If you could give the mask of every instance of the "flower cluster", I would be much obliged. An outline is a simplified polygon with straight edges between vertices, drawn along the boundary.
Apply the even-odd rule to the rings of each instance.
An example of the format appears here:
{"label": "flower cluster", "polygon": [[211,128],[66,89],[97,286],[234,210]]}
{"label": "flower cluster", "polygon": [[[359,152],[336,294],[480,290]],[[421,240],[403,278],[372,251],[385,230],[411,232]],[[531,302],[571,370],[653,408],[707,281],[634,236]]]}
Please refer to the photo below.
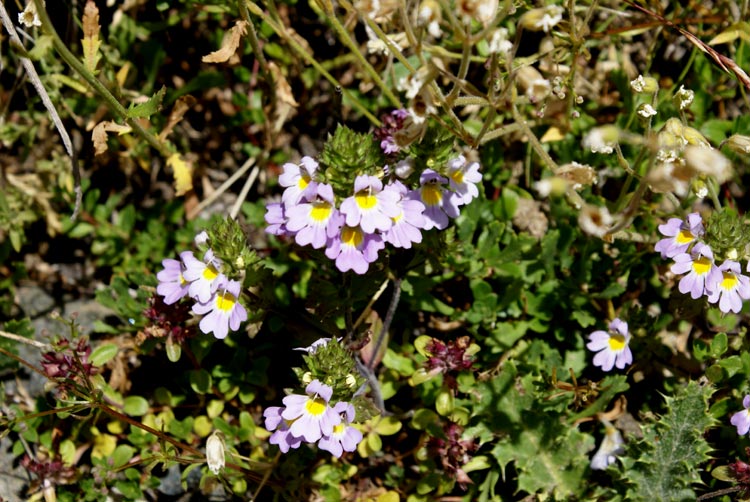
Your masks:
{"label": "flower cluster", "polygon": [[[482,179],[477,162],[469,162],[462,154],[444,163],[441,170],[426,168],[417,179],[413,172],[414,160],[409,158],[394,161],[394,168],[369,165],[354,173],[349,166],[324,169],[321,163],[310,157],[303,157],[300,164],[286,163],[278,181],[285,188],[280,202],[268,203],[265,219],[268,224],[267,232],[279,236],[293,237],[297,244],[323,250],[341,272],[351,271],[364,275],[387,244],[397,248],[409,248],[422,241],[422,231],[447,228],[450,219],[458,217],[460,207],[469,203],[480,194],[477,185]],[[384,128],[376,132],[378,155],[381,147],[388,154],[396,154],[400,149],[392,134],[405,120],[404,114],[395,114]],[[409,179],[414,179],[414,186],[410,187]],[[369,141],[376,142],[375,138],[369,135]],[[336,160],[337,155],[328,155]]]}
{"label": "flower cluster", "polygon": [[695,300],[705,295],[710,303],[718,303],[719,309],[725,313],[739,313],[742,309],[743,301],[750,298],[750,279],[742,274],[740,263],[736,260],[727,258],[719,265],[710,246],[702,240],[706,232],[699,213],[690,213],[684,221],[674,217],[658,227],[660,232],[665,237],[656,244],[655,249],[664,258],[671,258],[674,262],[671,267],[671,271],[676,274],[685,274],[679,281],[678,290],[684,294],[689,294]]}
{"label": "flower cluster", "polygon": [[[230,328],[234,331],[238,330],[241,323],[247,319],[247,312],[240,301],[241,286],[239,281],[224,274],[224,263],[217,257],[212,249],[206,248],[200,260],[190,251],[180,252],[180,260],[167,258],[162,261],[163,268],[157,275],[158,283],[157,290],[166,305],[171,305],[185,298],[193,299],[192,312],[203,316],[199,324],[200,330],[205,334],[213,333],[216,338],[221,339],[226,337]],[[208,240],[207,233],[203,232],[196,237],[196,242],[202,247],[206,246]]]}
{"label": "flower cluster", "polygon": [[300,446],[302,442],[317,443],[319,448],[327,451],[339,458],[344,451],[353,452],[362,439],[362,433],[350,425],[355,417],[354,407],[351,403],[340,401],[330,406],[333,388],[314,379],[305,389],[306,395],[290,394],[283,399],[284,407],[269,407],[264,412],[266,430],[274,431],[269,440],[269,443],[278,445],[281,451],[285,453]]}
{"label": "flower cluster", "polygon": [[295,349],[306,353],[303,357],[307,369],[295,368],[295,372],[306,387],[304,394],[290,394],[283,398],[283,406],[268,407],[264,412],[265,426],[271,434],[269,442],[278,446],[283,453],[299,448],[302,443],[316,443],[319,448],[339,457],[345,452],[354,452],[364,436],[361,431],[353,426],[354,421],[360,422],[369,418],[363,408],[364,398],[357,393],[364,379],[357,372],[351,353],[340,343],[340,338],[321,338],[307,347]]}
{"label": "flower cluster", "polygon": [[431,339],[429,343],[424,347],[429,357],[425,364],[426,368],[428,374],[434,374],[443,373],[445,385],[454,390],[457,388],[457,384],[456,377],[459,372],[469,370],[472,368],[474,361],[473,353],[476,346],[472,347],[471,341],[468,336],[458,338],[456,341],[450,341],[446,343],[436,339]]}
{"label": "flower cluster", "polygon": [[597,353],[594,357],[593,363],[604,371],[610,371],[615,366],[619,369],[623,369],[628,365],[632,363],[632,353],[629,347],[630,336],[627,323],[616,317],[608,326],[608,331],[599,330],[595,331],[589,335],[589,343],[585,346],[590,350]]}

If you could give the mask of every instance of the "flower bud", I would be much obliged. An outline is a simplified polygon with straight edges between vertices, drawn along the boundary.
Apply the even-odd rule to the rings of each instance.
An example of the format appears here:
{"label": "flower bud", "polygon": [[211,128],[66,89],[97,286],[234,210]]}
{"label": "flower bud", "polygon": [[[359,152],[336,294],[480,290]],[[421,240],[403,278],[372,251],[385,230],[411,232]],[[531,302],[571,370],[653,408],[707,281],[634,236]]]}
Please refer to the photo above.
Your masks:
{"label": "flower bud", "polygon": [[653,94],[657,92],[659,87],[657,81],[652,77],[646,77],[639,75],[636,79],[630,82],[630,85],[633,90],[638,93]]}
{"label": "flower bud", "polygon": [[214,431],[207,440],[206,445],[206,461],[209,469],[214,475],[218,475],[220,471],[225,465],[225,444],[221,432],[217,431]]}
{"label": "flower bud", "polygon": [[688,126],[683,128],[683,132],[682,136],[687,142],[687,144],[707,148],[711,148],[711,146],[707,139],[696,129]]}
{"label": "flower bud", "polygon": [[519,26],[524,29],[530,31],[543,31],[548,33],[551,29],[562,20],[563,8],[557,5],[553,5],[542,8],[538,8],[532,9],[523,14],[519,20]]}
{"label": "flower bud", "polygon": [[713,176],[719,184],[722,184],[730,179],[732,174],[732,166],[730,161],[723,154],[712,148],[691,145],[686,147],[684,154],[686,166],[696,174]]}
{"label": "flower bud", "polygon": [[645,119],[649,119],[657,114],[657,111],[649,104],[645,103],[638,106],[637,114]]}
{"label": "flower bud", "polygon": [[526,95],[532,103],[538,103],[548,96],[551,90],[551,86],[549,80],[545,79],[537,69],[531,66],[524,66],[519,69],[516,76],[519,87]]}
{"label": "flower bud", "polygon": [[743,154],[750,154],[750,137],[738,134],[734,134],[725,140],[722,144],[727,146],[731,150],[736,153]]}
{"label": "flower bud", "polygon": [[677,93],[676,92],[673,99],[676,106],[681,110],[688,108],[692,103],[694,99],[695,95],[694,91],[684,88],[684,86],[681,86]]}

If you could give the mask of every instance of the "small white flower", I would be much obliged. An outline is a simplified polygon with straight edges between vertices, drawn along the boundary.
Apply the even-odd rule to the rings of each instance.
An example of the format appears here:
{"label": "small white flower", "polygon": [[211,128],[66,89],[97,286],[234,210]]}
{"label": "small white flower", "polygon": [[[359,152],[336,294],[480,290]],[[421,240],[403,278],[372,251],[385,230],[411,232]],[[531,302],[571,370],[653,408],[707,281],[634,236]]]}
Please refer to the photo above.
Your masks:
{"label": "small white flower", "polygon": [[689,107],[692,103],[694,99],[695,95],[694,91],[690,90],[684,88],[683,84],[675,95],[675,99],[681,111]]}
{"label": "small white flower", "polygon": [[587,234],[602,238],[609,230],[614,220],[606,207],[602,206],[597,206],[586,204],[580,212],[578,221],[581,228]]}
{"label": "small white flower", "polygon": [[206,445],[206,461],[209,469],[214,475],[218,475],[220,471],[225,465],[225,444],[221,432],[217,431],[214,431],[207,440]]}
{"label": "small white flower", "polygon": [[589,131],[584,137],[582,141],[582,146],[589,149],[594,153],[610,154],[614,152],[614,148],[618,140],[619,132],[615,126],[603,126],[601,127],[597,127]]}
{"label": "small white flower", "polygon": [[29,1],[24,10],[18,14],[19,23],[29,28],[36,26],[41,26],[41,22],[38,16],[37,10],[33,0],[29,0]]}
{"label": "small white flower", "polygon": [[637,113],[642,117],[647,119],[656,115],[657,111],[649,104],[644,104],[640,106],[639,107]]}
{"label": "small white flower", "polygon": [[490,37],[488,44],[488,52],[505,56],[509,53],[513,46],[512,42],[508,41],[508,30],[505,28],[500,28],[495,30]]}
{"label": "small white flower", "polygon": [[639,75],[636,79],[632,80],[630,83],[631,88],[636,92],[643,92],[643,90],[645,86],[645,81],[643,76]]}

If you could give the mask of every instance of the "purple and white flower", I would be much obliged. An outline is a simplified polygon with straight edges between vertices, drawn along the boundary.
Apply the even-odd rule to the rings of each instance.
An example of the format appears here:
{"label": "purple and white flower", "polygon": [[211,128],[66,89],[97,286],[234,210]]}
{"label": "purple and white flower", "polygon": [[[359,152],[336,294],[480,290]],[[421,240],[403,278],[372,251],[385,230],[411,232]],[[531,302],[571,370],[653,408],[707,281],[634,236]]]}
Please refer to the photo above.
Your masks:
{"label": "purple and white flower", "polygon": [[746,435],[750,430],[750,395],[746,395],[743,400],[743,404],[744,410],[734,413],[729,422],[736,427],[738,435]]}
{"label": "purple and white flower", "polygon": [[391,228],[393,219],[399,212],[397,205],[400,195],[388,187],[384,191],[382,181],[375,176],[361,175],[356,177],[354,185],[354,195],[347,198],[341,203],[340,210],[345,217],[346,225],[353,227],[359,225],[365,233],[373,233],[377,230],[384,232]]}
{"label": "purple and white flower", "polygon": [[326,256],[335,261],[336,266],[342,273],[351,270],[360,275],[366,273],[371,263],[377,260],[378,251],[384,248],[383,238],[380,234],[366,233],[359,227],[344,226],[338,237],[332,239],[325,252]]}
{"label": "purple and white flower", "polygon": [[632,363],[632,353],[629,347],[630,335],[628,329],[628,323],[616,318],[608,325],[609,331],[598,330],[589,335],[589,342],[586,346],[588,349],[597,353],[594,357],[593,364],[600,367],[604,371],[610,371],[615,365],[619,370]]}
{"label": "purple and white flower", "polygon": [[454,192],[454,202],[457,206],[470,203],[479,194],[477,184],[481,182],[482,176],[479,172],[480,166],[478,162],[472,162],[467,165],[465,157],[460,154],[457,158],[453,159],[448,162],[448,173],[449,186]]}
{"label": "purple and white flower", "polygon": [[404,184],[397,180],[392,183],[393,189],[399,193],[401,198],[397,204],[400,211],[398,215],[392,218],[393,224],[391,228],[383,234],[383,239],[394,246],[401,248],[411,248],[412,243],[420,243],[422,240],[421,230],[426,224],[426,220],[424,216],[425,207],[422,202],[409,197],[407,188]]}
{"label": "purple and white flower", "polygon": [[265,427],[269,432],[275,431],[269,438],[269,443],[278,445],[282,453],[287,453],[290,449],[298,449],[302,442],[302,437],[296,437],[291,433],[290,428],[291,423],[282,417],[283,407],[269,407],[264,411]]}
{"label": "purple and white flower", "polygon": [[306,395],[298,395],[294,394],[286,396],[283,400],[285,407],[280,416],[291,424],[289,430],[294,437],[301,437],[307,442],[316,442],[322,437],[331,435],[335,426],[341,422],[341,417],[328,404],[332,396],[333,391],[331,387],[322,383],[316,379],[306,386]]}
{"label": "purple and white flower", "polygon": [[266,232],[270,234],[280,236],[289,235],[290,233],[286,228],[286,220],[285,211],[283,203],[274,202],[267,204],[264,218],[267,224]]}
{"label": "purple and white flower", "polygon": [[727,313],[731,312],[738,313],[742,310],[744,300],[750,299],[750,279],[741,273],[741,266],[737,261],[727,260],[717,269],[721,274],[716,274],[713,278],[713,282],[707,284],[708,300],[711,303],[719,303],[719,308],[722,312]]}
{"label": "purple and white flower", "polygon": [[686,253],[690,245],[698,238],[704,234],[704,229],[701,217],[698,213],[690,213],[684,221],[677,218],[671,218],[665,224],[659,225],[658,230],[666,237],[658,242],[655,246],[655,250],[661,253],[662,258],[671,258],[681,253]]}
{"label": "purple and white flower", "polygon": [[[161,262],[164,268],[156,275],[159,282],[157,286],[157,293],[164,297],[163,302],[168,305],[175,303],[188,294],[189,286],[189,282],[183,277],[184,266],[181,261],[173,259],[165,259]],[[187,251],[182,254],[188,254],[192,256],[191,252]]]}
{"label": "purple and white flower", "polygon": [[707,292],[706,286],[715,284],[722,279],[722,273],[715,264],[713,254],[709,246],[701,242],[697,242],[692,248],[690,253],[681,253],[674,256],[674,263],[671,267],[671,271],[676,274],[688,273],[680,280],[678,288],[681,293],[686,294],[689,292],[693,299],[697,299]]}
{"label": "purple and white flower", "polygon": [[295,240],[299,245],[304,246],[310,244],[317,249],[324,247],[333,237],[337,235],[342,224],[343,217],[335,207],[333,188],[327,184],[316,184],[313,198],[308,202],[302,203],[291,207],[287,207],[286,212],[287,218],[286,227],[288,231],[296,233]]}
{"label": "purple and white flower", "polygon": [[193,256],[192,252],[184,252],[180,254],[185,267],[183,274],[184,278],[190,283],[188,292],[191,298],[195,298],[201,303],[207,303],[218,288],[227,279],[221,272],[222,263],[219,259],[215,257],[213,251],[209,249],[204,255],[203,261],[199,260]]}
{"label": "purple and white flower", "polygon": [[325,435],[319,440],[318,445],[320,449],[328,451],[336,457],[341,457],[344,451],[351,452],[355,451],[358,444],[362,441],[363,437],[362,432],[350,425],[355,416],[354,406],[350,403],[344,402],[339,402],[334,406],[333,410],[341,416],[341,422],[333,427],[333,432],[329,435]]}
{"label": "purple and white flower", "polygon": [[457,218],[459,214],[458,206],[452,196],[454,193],[446,189],[444,185],[448,180],[431,169],[427,169],[420,175],[420,188],[411,195],[411,197],[422,202],[426,208],[424,214],[426,221],[423,230],[428,230],[435,228],[441,230],[446,228],[449,223],[449,218]]}
{"label": "purple and white flower", "polygon": [[241,322],[247,320],[247,312],[239,301],[240,291],[240,282],[232,280],[226,280],[223,284],[215,293],[210,302],[204,303],[196,303],[192,309],[196,314],[205,315],[200,321],[199,326],[202,332],[207,334],[213,332],[214,336],[219,339],[224,339],[227,335],[230,327],[234,332],[239,329]]}
{"label": "purple and white flower", "polygon": [[301,159],[301,164],[287,163],[283,165],[283,172],[279,177],[279,184],[286,188],[282,195],[282,202],[286,208],[296,205],[304,198],[310,199],[315,189],[315,184],[314,178],[319,164],[312,157],[306,156]]}

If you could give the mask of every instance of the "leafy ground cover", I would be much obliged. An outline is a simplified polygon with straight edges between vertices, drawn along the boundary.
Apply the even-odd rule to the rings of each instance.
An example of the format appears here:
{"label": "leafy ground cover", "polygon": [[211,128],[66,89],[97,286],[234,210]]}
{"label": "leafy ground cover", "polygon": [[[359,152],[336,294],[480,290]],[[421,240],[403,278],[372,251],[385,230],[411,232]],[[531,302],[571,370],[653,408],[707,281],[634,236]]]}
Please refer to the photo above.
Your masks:
{"label": "leafy ground cover", "polygon": [[[0,374],[3,384],[0,430],[10,471],[24,473],[4,499],[78,501],[187,499],[400,501],[609,500],[744,500],[750,491],[750,357],[746,333],[750,292],[750,231],[746,220],[749,146],[748,2],[467,1],[173,1],[79,2],[34,0],[0,5],[4,50],[0,55],[0,167]],[[39,312],[26,291],[44,291],[45,329],[30,322]],[[83,322],[71,308],[96,303],[93,322]]]}

